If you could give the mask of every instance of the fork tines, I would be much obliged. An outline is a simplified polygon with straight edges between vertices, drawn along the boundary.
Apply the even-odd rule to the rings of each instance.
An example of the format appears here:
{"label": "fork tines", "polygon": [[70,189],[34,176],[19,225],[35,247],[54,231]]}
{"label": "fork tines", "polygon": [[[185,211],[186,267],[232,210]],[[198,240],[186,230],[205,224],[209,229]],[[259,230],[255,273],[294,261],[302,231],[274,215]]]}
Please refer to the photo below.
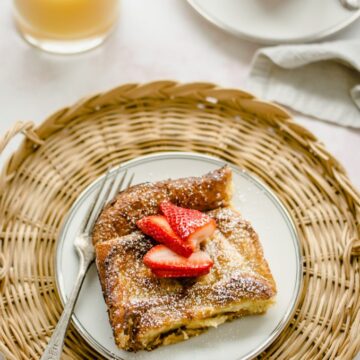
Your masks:
{"label": "fork tines", "polygon": [[[86,220],[84,223],[84,232],[90,232],[90,231],[100,212],[107,203],[123,188],[123,185],[127,176],[128,170],[125,171],[119,179],[119,175],[122,168],[120,164],[113,172],[110,167],[109,167],[100,184],[99,189],[91,206],[87,213]],[[132,174],[129,179],[125,188],[130,187],[132,183],[134,178],[134,174]],[[108,181],[110,177],[110,182]]]}

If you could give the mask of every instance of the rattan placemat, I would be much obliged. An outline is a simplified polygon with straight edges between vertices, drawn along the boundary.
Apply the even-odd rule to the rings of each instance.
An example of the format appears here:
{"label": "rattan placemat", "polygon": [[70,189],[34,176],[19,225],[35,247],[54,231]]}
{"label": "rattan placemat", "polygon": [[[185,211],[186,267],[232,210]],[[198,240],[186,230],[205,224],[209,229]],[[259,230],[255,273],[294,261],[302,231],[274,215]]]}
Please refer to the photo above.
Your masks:
{"label": "rattan placemat", "polygon": [[[302,295],[295,315],[280,336],[260,357],[275,359],[351,359],[360,349],[360,327],[359,224],[360,196],[348,179],[342,167],[324,148],[311,133],[291,120],[289,115],[279,107],[257,100],[251,95],[238,90],[224,89],[205,83],[180,84],[162,81],[143,85],[129,84],[92,97],[57,112],[35,129],[32,123],[19,123],[7,133],[0,143],[0,152],[12,137],[21,131],[26,137],[23,144],[11,157],[0,178],[0,350],[8,359],[38,359],[46,345],[61,312],[61,306],[54,282],[54,250],[58,232],[69,208],[83,189],[106,170],[109,164],[115,164],[146,154],[162,151],[193,151],[213,155],[245,168],[254,173],[270,186],[288,207],[297,225],[302,243],[304,271]],[[71,327],[66,340],[64,359],[89,359],[100,358]]]}

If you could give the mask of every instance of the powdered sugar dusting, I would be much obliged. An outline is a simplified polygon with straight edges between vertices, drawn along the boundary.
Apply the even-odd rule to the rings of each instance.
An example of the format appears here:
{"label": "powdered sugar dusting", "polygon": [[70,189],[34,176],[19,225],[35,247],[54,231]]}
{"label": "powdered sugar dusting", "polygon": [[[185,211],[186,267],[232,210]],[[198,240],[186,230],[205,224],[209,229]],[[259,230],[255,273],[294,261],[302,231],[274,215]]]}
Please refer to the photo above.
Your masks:
{"label": "powdered sugar dusting", "polygon": [[[106,259],[98,263],[105,299],[108,306],[110,319],[118,346],[128,350],[141,349],[149,345],[143,338],[150,331],[168,331],[173,326],[178,327],[192,320],[211,318],[215,312],[254,299],[269,300],[275,295],[276,290],[255,232],[248,221],[243,220],[239,213],[229,208],[230,199],[231,171],[229,167],[223,167],[204,176],[136,185],[119,194],[103,211],[98,220],[93,233],[94,243],[99,243],[99,248],[105,249]],[[153,240],[137,230],[136,222],[144,216],[158,214],[160,203],[166,199],[179,206],[207,212],[209,216],[216,220],[217,228],[212,238],[202,245],[215,263],[209,274],[195,278],[158,278],[143,264],[143,257],[155,244]],[[157,338],[149,346],[153,347],[161,344],[161,338]]]}
{"label": "powdered sugar dusting", "polygon": [[218,227],[212,239],[205,244],[205,249],[214,261],[214,266],[209,274],[198,278],[170,279],[157,278],[143,263],[142,259],[145,254],[154,244],[152,240],[138,231],[118,239],[106,261],[106,287],[105,296],[109,309],[110,318],[116,333],[121,334],[132,333],[130,337],[134,343],[130,347],[136,347],[136,340],[144,333],[150,329],[166,327],[173,323],[180,323],[190,319],[209,316],[217,308],[237,303],[249,299],[270,299],[274,294],[274,290],[266,279],[258,273],[255,261],[248,261],[252,254],[253,243],[254,231],[249,223],[241,218],[239,214],[228,208],[221,208],[207,213],[216,220]]}

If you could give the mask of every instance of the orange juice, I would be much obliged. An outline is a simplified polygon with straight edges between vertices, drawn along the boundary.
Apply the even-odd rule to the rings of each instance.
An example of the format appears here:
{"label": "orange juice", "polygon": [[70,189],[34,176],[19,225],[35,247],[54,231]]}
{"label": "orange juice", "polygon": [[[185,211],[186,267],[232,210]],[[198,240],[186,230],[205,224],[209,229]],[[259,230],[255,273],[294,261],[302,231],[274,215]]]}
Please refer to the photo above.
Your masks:
{"label": "orange juice", "polygon": [[86,50],[86,47],[93,47],[102,41],[114,26],[118,13],[119,0],[14,0],[15,6],[15,15],[17,26],[25,38],[33,44],[51,51],[51,46],[55,52],[76,52]]}

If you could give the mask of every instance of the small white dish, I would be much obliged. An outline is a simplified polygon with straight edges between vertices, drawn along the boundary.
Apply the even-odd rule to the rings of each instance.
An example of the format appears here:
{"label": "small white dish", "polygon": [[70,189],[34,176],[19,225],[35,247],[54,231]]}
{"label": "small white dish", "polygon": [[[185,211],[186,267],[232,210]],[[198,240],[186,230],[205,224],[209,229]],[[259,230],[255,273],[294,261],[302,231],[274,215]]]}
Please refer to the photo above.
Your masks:
{"label": "small white dish", "polygon": [[[119,349],[115,345],[95,265],[92,266],[85,280],[77,302],[72,320],[79,333],[86,339],[91,346],[108,359],[142,360],[183,360],[187,359],[206,360],[222,359],[225,353],[227,360],[251,359],[266,348],[280,333],[294,312],[300,291],[302,274],[301,254],[298,237],[291,217],[272,191],[254,176],[232,165],[234,186],[233,203],[246,219],[250,220],[258,233],[278,288],[277,303],[264,315],[247,317],[219,326],[199,336],[177,344],[162,347],[149,352],[141,351],[133,354]],[[200,154],[179,152],[156,154],[139,158],[123,164],[123,169],[135,174],[133,184],[190,176],[199,176],[224,165],[224,161]],[[100,177],[82,193],[74,204],[64,224],[57,244],[56,261],[56,283],[62,302],[66,302],[76,278],[79,262],[73,244],[74,239],[81,226],[82,221],[100,183]]]}
{"label": "small white dish", "polygon": [[299,43],[319,40],[336,33],[353,23],[360,15],[360,10],[349,10],[342,6],[339,0],[217,0],[187,0],[195,10],[212,23],[224,30],[251,41],[266,44]]}

